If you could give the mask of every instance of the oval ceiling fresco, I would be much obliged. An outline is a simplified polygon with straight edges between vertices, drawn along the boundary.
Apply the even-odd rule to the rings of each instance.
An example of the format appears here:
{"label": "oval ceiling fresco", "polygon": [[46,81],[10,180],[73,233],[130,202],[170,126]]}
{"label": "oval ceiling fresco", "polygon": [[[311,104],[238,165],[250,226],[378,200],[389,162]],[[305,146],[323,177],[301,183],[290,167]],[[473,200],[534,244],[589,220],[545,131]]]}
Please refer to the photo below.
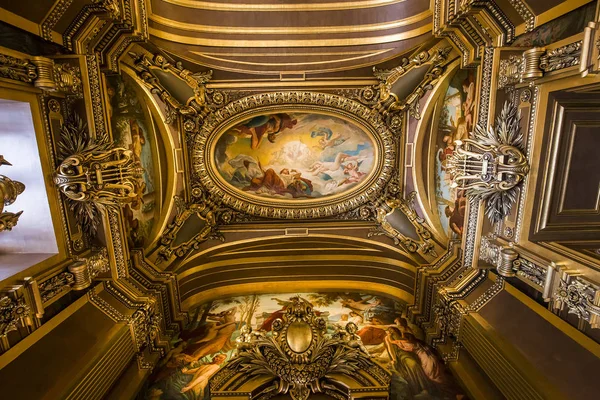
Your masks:
{"label": "oval ceiling fresco", "polygon": [[373,172],[375,164],[375,147],[372,139],[356,125],[339,117],[317,113],[287,113],[259,114],[224,131],[216,140],[214,159],[220,178],[228,184],[247,193],[271,199],[293,199],[299,201],[316,198],[323,198],[346,192],[359,185]]}
{"label": "oval ceiling fresco", "polygon": [[[359,103],[338,96],[307,93],[320,96],[320,104],[311,104],[311,97],[301,96],[302,104],[269,105],[263,97],[259,105],[244,99],[231,106],[235,110],[247,105],[248,109],[229,118],[219,114],[222,123],[208,119],[195,143],[193,156],[195,170],[207,191],[226,204],[254,215],[285,218],[298,218],[328,216],[346,211],[365,203],[381,190],[389,178],[395,151],[391,134],[381,119]],[[333,106],[323,105],[325,96]]]}

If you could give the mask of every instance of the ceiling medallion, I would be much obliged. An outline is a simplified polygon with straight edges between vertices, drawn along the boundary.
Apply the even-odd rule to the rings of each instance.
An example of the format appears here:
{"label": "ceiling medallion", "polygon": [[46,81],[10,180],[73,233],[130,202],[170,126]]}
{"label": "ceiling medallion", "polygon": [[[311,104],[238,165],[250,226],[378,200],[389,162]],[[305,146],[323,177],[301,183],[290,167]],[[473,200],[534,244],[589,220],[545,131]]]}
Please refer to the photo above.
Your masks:
{"label": "ceiling medallion", "polygon": [[356,331],[357,327],[352,321],[332,334],[327,334],[327,325],[325,319],[318,316],[310,302],[297,296],[292,298],[282,317],[274,320],[270,332],[253,332],[249,326],[242,327],[241,334],[236,340],[238,354],[213,376],[210,382],[210,397],[214,399],[240,397],[265,400],[288,392],[293,400],[307,400],[312,393],[323,393],[334,398],[341,399],[353,398],[359,393],[370,398],[387,398],[391,379],[390,373],[372,360]]}
{"label": "ceiling medallion", "polygon": [[261,217],[289,219],[319,218],[340,214],[377,199],[392,175],[396,146],[392,133],[379,113],[358,102],[338,95],[300,91],[288,91],[252,95],[232,102],[208,115],[193,140],[192,151],[193,184],[199,184],[222,204],[244,213]]}

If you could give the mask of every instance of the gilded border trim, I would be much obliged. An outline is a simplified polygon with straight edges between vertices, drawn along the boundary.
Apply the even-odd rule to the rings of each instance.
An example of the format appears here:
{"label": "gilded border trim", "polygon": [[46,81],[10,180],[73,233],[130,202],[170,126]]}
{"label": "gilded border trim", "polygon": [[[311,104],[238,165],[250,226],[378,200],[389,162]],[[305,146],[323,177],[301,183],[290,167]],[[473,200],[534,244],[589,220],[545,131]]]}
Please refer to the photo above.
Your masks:
{"label": "gilded border trim", "polygon": [[[396,149],[393,135],[380,115],[356,101],[336,95],[312,92],[290,91],[252,95],[230,103],[209,116],[194,139],[191,152],[193,174],[192,181],[198,181],[210,195],[220,203],[242,212],[256,216],[283,219],[301,219],[327,217],[351,210],[379,197],[393,173]],[[344,195],[325,200],[320,200],[291,205],[280,204],[275,205],[267,200],[263,201],[243,196],[236,191],[226,189],[215,180],[210,169],[212,162],[207,158],[212,157],[210,150],[210,141],[233,119],[240,119],[240,115],[255,111],[269,110],[273,108],[282,108],[329,113],[349,119],[370,131],[376,144],[379,158],[376,170],[360,190],[353,190]]]}

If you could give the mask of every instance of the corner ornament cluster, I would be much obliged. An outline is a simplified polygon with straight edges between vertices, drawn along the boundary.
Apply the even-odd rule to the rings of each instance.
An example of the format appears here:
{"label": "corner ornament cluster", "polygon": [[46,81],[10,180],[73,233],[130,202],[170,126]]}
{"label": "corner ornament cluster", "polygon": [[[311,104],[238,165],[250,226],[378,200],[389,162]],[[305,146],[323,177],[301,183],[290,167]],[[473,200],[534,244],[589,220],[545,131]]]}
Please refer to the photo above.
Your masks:
{"label": "corner ornament cluster", "polygon": [[529,172],[529,165],[524,154],[523,140],[517,106],[507,101],[496,120],[496,126],[486,131],[477,125],[473,138],[455,141],[456,148],[453,154],[447,158],[447,168],[453,179],[452,186],[465,191],[467,195],[474,196],[486,202],[486,214],[491,223],[497,223],[509,215],[518,194],[518,186]]}
{"label": "corner ornament cluster", "polygon": [[141,186],[143,170],[138,161],[135,160],[132,151],[122,148],[112,148],[112,143],[105,141],[97,141],[92,138],[84,121],[76,114],[71,114],[61,128],[61,141],[59,145],[59,156],[62,161],[55,172],[53,178],[54,183],[57,187],[67,198],[71,209],[87,234],[91,237],[95,236],[100,223],[100,210],[105,207],[117,206],[134,200],[142,190]]}

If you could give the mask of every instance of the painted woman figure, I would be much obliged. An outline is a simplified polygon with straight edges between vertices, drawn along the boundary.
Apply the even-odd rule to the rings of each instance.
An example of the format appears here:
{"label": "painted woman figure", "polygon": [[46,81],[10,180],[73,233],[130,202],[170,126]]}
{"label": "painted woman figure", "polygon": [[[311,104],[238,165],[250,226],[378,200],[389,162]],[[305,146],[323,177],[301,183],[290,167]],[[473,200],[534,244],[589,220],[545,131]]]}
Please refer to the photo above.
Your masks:
{"label": "painted woman figure", "polygon": [[404,337],[397,339],[391,339],[390,342],[401,349],[415,354],[419,360],[423,371],[428,379],[438,384],[445,384],[444,371],[442,365],[430,349],[415,338],[412,334],[405,334]]}
{"label": "painted woman figure", "polygon": [[435,388],[433,383],[426,374],[417,355],[413,352],[407,350],[400,345],[403,341],[403,333],[396,327],[389,327],[387,330],[387,335],[385,339],[386,346],[392,360],[392,364],[394,369],[400,376],[406,380],[411,396],[415,396],[425,391],[430,394],[434,392]]}

